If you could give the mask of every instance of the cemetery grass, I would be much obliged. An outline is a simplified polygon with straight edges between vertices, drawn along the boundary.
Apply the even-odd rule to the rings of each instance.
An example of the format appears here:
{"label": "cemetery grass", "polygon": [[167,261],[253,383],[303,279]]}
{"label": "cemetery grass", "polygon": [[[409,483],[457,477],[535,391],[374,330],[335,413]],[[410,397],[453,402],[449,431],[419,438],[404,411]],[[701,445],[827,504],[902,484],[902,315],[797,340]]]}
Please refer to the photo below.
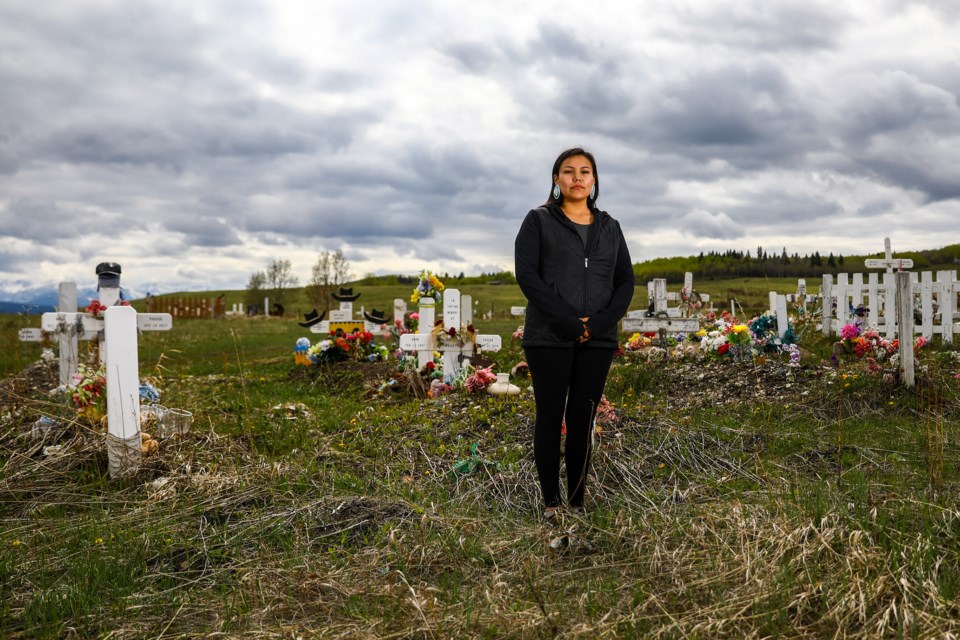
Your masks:
{"label": "cemetery grass", "polygon": [[[534,412],[532,400],[458,394],[421,402],[404,393],[371,394],[390,372],[388,366],[348,363],[307,369],[294,367],[291,346],[303,331],[290,318],[179,322],[171,333],[142,336],[141,372],[156,379],[166,405],[190,409],[196,416],[189,436],[166,440],[135,477],[111,482],[95,430],[77,424],[65,407],[8,376],[0,417],[0,637],[48,637],[413,637],[920,637],[960,632],[960,514],[957,510],[960,399],[955,361],[949,351],[923,350],[919,387],[905,391],[843,358],[839,368],[821,366],[832,346],[806,331],[804,367],[792,375],[775,358],[761,364],[647,362],[633,357],[618,358],[607,387],[618,418],[598,435],[586,514],[564,513],[557,524],[542,523],[530,445]],[[492,357],[505,368],[520,360],[520,348],[509,336],[517,321],[504,317],[482,328],[504,334],[505,349]],[[57,416],[65,426],[42,442],[29,439],[30,424],[41,414]],[[43,457],[40,449],[55,440],[65,448],[60,456]]]}

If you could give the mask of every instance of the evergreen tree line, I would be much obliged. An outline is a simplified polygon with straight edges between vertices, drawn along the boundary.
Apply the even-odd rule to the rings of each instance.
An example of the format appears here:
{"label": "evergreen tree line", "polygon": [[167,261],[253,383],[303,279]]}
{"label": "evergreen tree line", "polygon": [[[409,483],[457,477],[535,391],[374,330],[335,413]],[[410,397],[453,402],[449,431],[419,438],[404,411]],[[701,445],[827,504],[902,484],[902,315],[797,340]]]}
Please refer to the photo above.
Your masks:
{"label": "evergreen tree line", "polygon": [[[817,251],[807,254],[789,253],[785,246],[778,252],[769,252],[760,245],[755,252],[732,249],[724,251],[702,252],[696,256],[660,258],[634,264],[634,272],[639,282],[646,282],[653,278],[665,278],[671,282],[682,282],[686,272],[691,272],[695,280],[706,280],[742,277],[763,277],[818,278],[826,274],[869,272],[864,265],[864,260],[871,257],[884,257],[878,254],[866,256],[844,256],[830,252],[824,255]],[[895,258],[910,258],[914,260],[913,270],[928,270],[937,268],[956,269],[960,261],[960,245],[952,245],[940,249],[894,254]]]}

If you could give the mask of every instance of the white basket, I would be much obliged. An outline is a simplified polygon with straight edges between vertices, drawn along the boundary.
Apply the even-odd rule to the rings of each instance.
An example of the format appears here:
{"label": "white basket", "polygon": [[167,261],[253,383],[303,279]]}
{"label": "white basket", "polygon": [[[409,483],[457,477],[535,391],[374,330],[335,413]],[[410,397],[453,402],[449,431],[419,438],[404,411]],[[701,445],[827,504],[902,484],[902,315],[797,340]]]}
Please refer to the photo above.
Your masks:
{"label": "white basket", "polygon": [[141,438],[139,432],[134,436],[126,439],[107,434],[106,438],[108,458],[108,467],[111,478],[116,478],[136,472],[140,465],[141,457]]}

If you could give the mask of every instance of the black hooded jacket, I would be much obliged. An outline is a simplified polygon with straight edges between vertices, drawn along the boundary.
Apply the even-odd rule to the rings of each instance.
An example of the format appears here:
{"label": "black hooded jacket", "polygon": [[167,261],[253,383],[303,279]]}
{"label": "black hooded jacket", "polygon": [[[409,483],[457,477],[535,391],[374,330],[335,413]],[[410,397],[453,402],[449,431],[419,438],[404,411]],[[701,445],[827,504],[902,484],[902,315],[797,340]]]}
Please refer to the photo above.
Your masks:
{"label": "black hooded jacket", "polygon": [[634,276],[629,252],[618,222],[604,211],[594,209],[594,221],[589,228],[586,247],[574,225],[555,203],[529,211],[515,239],[515,272],[518,283],[528,301],[522,346],[572,347],[583,332],[581,317],[590,317],[587,323],[593,337],[584,344],[591,347],[614,348],[618,346],[618,322],[626,312],[634,292]]}

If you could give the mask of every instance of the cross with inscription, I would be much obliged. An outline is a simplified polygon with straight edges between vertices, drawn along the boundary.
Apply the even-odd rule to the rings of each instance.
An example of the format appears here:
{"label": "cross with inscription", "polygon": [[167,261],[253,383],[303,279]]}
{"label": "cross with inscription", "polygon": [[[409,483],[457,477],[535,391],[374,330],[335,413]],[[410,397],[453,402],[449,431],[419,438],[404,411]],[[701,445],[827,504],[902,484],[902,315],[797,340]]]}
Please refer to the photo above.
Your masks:
{"label": "cross with inscription", "polygon": [[864,262],[865,267],[870,269],[881,268],[885,268],[887,273],[893,273],[895,267],[898,272],[904,269],[909,269],[913,267],[913,259],[893,258],[892,256],[891,243],[890,238],[884,238],[885,256],[883,259],[866,259]]}
{"label": "cross with inscription", "polygon": [[[140,415],[138,347],[138,331],[168,330],[172,328],[171,314],[139,314],[131,306],[116,306],[120,301],[120,266],[114,263],[101,263],[97,267],[99,303],[106,307],[102,318],[85,312],[56,312],[43,314],[41,321],[42,330],[57,335],[72,335],[80,339],[96,339],[100,341],[99,358],[106,365],[108,436],[116,441],[130,443],[136,438],[135,446],[130,445],[130,452],[139,452]],[[125,458],[116,466],[111,463],[111,474],[115,468],[125,472],[139,461]],[[108,454],[115,452],[108,447]]]}
{"label": "cross with inscription", "polygon": [[[444,376],[454,378],[459,374],[462,359],[473,355],[478,351],[499,351],[502,346],[502,338],[498,335],[475,334],[472,341],[462,341],[457,338],[449,342],[441,341],[439,345],[433,330],[435,325],[435,301],[431,298],[420,298],[418,332],[400,335],[400,348],[405,351],[415,351],[418,355],[418,368],[422,368],[432,360],[434,351],[441,351]],[[472,297],[461,295],[458,289],[446,289],[443,294],[443,328],[446,333],[452,329],[458,337],[463,328],[472,324]]]}

